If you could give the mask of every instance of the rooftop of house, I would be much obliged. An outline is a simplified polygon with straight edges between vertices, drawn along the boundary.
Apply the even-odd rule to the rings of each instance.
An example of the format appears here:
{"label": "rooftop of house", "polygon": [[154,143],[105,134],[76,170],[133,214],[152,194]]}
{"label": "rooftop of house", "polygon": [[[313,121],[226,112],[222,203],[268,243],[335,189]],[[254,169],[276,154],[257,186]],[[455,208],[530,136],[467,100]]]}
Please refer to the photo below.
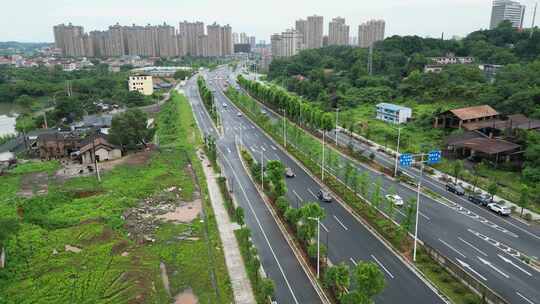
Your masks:
{"label": "rooftop of house", "polygon": [[476,106],[464,108],[454,109],[449,111],[461,120],[468,120],[481,118],[488,117],[492,117],[500,114],[489,105],[482,105],[480,106]]}
{"label": "rooftop of house", "polygon": [[377,104],[378,109],[379,107],[392,110],[394,111],[405,110],[410,110],[410,108],[394,104],[386,103],[381,103]]}

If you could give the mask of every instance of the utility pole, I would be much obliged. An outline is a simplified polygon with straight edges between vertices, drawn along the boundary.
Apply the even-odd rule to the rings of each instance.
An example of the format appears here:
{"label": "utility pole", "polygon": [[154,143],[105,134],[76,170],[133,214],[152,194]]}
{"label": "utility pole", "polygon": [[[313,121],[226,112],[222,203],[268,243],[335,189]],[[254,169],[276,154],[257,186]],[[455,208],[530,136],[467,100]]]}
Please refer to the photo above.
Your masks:
{"label": "utility pole", "polygon": [[538,3],[536,1],[535,6],[535,8],[534,9],[532,23],[531,28],[530,39],[532,39],[533,34],[535,30],[535,23],[537,8]]}
{"label": "utility pole", "polygon": [[95,169],[98,181],[99,182],[101,182],[101,179],[99,171],[97,159],[96,154],[95,145],[96,137],[96,133],[94,133],[92,141],[93,154],[94,162]]}
{"label": "utility pole", "polygon": [[368,64],[368,72],[370,76],[372,75],[373,71],[373,44],[369,47]]}
{"label": "utility pole", "polygon": [[395,160],[395,166],[394,177],[397,177],[398,171],[399,162],[398,161],[399,155],[400,137],[400,133],[401,129],[402,128],[398,127],[398,135],[397,144]]}

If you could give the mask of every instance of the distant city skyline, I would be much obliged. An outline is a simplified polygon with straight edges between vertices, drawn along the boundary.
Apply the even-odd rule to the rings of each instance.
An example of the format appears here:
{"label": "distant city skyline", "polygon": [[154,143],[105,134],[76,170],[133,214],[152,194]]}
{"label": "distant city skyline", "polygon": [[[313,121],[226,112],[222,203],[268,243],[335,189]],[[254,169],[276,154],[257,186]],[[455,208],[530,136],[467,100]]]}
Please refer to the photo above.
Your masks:
{"label": "distant city skyline", "polygon": [[[230,24],[237,33],[245,32],[257,37],[257,40],[269,41],[272,34],[294,26],[296,20],[305,16],[319,15],[324,17],[324,34],[328,36],[328,22],[337,16],[345,18],[351,29],[351,36],[355,36],[356,30],[360,24],[372,19],[382,19],[386,21],[386,36],[396,35],[413,35],[439,37],[443,31],[446,37],[463,36],[475,30],[490,28],[492,0],[382,0],[367,3],[349,0],[339,0],[330,2],[317,0],[307,0],[291,1],[277,0],[261,5],[254,6],[245,0],[233,0],[227,1],[203,0],[185,3],[168,0],[156,0],[151,2],[142,0],[122,1],[95,0],[90,2],[73,2],[65,0],[51,2],[47,1],[30,0],[28,1],[10,1],[3,5],[4,16],[0,20],[0,27],[8,30],[0,31],[0,41],[43,42],[54,42],[51,27],[58,24],[71,22],[87,29],[106,30],[110,24],[135,24],[139,25],[168,23],[174,25],[183,20],[194,21],[199,20],[207,24]],[[530,27],[535,0],[519,0],[526,7],[523,27]],[[537,25],[540,21],[537,17]]]}

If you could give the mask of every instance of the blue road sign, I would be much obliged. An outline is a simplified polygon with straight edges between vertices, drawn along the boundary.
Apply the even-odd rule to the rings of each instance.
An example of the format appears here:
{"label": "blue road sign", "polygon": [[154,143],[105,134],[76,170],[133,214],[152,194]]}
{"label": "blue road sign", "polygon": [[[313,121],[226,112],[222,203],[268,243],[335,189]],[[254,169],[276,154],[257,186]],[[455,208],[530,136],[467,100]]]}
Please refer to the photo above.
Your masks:
{"label": "blue road sign", "polygon": [[402,154],[401,156],[400,154],[399,161],[400,165],[404,167],[410,167],[412,164],[413,160],[413,156],[410,154]]}
{"label": "blue road sign", "polygon": [[428,164],[435,164],[440,162],[442,157],[442,152],[439,150],[433,150],[435,151],[430,151],[428,154]]}

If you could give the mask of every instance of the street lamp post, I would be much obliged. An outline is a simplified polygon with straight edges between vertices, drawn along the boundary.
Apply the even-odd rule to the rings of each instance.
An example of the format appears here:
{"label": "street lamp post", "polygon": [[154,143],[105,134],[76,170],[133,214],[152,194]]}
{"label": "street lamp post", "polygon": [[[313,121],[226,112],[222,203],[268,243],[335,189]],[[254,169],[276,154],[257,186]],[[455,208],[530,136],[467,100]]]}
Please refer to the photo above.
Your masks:
{"label": "street lamp post", "polygon": [[264,151],[261,146],[261,185],[263,192],[264,190],[264,155]]}
{"label": "street lamp post", "polygon": [[420,192],[423,176],[424,163],[423,159],[423,155],[422,153],[421,160],[421,166],[418,184],[417,187],[417,198],[416,209],[415,230],[414,242],[413,257],[413,261],[416,262],[417,243],[418,237],[418,221],[419,217],[420,201]]}
{"label": "street lamp post", "polygon": [[283,131],[284,145],[285,149],[287,147],[286,130],[286,112],[285,108],[282,109],[283,115]]}
{"label": "street lamp post", "polygon": [[317,221],[317,279],[319,279],[320,275],[320,219],[319,217],[313,218],[315,217],[308,217],[308,219]]}
{"label": "street lamp post", "polygon": [[402,128],[398,127],[398,135],[397,144],[395,160],[395,166],[394,177],[397,177],[399,165],[398,159],[399,157],[399,153],[400,139],[400,135],[401,129]]}
{"label": "street lamp post", "polygon": [[[420,195],[421,187],[423,179],[424,163],[433,164],[440,163],[442,154],[440,150],[435,150],[428,153],[421,153],[416,155],[408,154],[403,154],[399,157],[401,165],[405,167],[410,167],[413,163],[413,158],[419,156],[421,157],[419,162],[421,167],[417,185],[417,195],[416,208],[415,225],[414,242],[413,257],[413,261],[416,262],[416,255],[417,249],[419,217],[420,201]],[[428,155],[428,159],[424,161],[424,156]]]}
{"label": "street lamp post", "polygon": [[339,108],[336,108],[336,121],[335,134],[336,132],[335,136],[336,146],[338,146],[338,118]]}
{"label": "street lamp post", "polygon": [[323,137],[322,154],[322,158],[321,173],[322,181],[324,181],[324,171],[325,153],[325,131],[323,128]]}

